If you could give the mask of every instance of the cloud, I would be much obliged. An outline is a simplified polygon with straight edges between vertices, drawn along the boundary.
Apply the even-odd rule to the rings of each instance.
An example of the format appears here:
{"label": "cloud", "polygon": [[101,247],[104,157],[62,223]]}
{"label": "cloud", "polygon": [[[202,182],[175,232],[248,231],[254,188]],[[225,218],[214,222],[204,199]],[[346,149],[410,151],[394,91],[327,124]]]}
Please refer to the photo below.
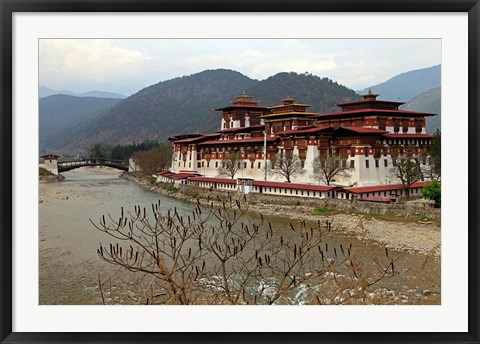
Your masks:
{"label": "cloud", "polygon": [[280,72],[294,71],[298,73],[309,72],[322,77],[327,77],[353,89],[361,89],[384,81],[396,74],[441,63],[441,45],[439,40],[379,39],[217,39],[145,39],[141,40],[127,39],[111,40],[107,39],[89,40],[46,39],[40,41],[40,83],[53,89],[66,89],[78,92],[102,88],[107,91],[131,94],[142,88],[161,81],[210,69],[224,68],[236,70],[252,78],[261,80]]}
{"label": "cloud", "polygon": [[107,40],[94,40],[46,39],[40,41],[39,47],[40,59],[40,77],[41,83],[54,87],[56,85],[67,80],[78,84],[89,80],[93,83],[112,82],[118,81],[130,78],[136,79],[139,73],[143,72],[144,68],[150,66],[154,65],[159,58],[146,55],[139,51],[123,48],[113,45],[111,41]]}

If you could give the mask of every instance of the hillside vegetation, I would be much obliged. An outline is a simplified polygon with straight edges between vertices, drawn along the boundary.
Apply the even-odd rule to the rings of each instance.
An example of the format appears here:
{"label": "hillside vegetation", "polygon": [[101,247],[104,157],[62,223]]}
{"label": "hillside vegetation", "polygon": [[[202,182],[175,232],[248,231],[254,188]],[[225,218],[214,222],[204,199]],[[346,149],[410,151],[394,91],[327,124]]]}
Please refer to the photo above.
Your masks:
{"label": "hillside vegetation", "polygon": [[435,133],[437,129],[441,129],[441,88],[437,87],[429,90],[420,94],[412,99],[401,107],[401,109],[415,111],[432,113],[437,114],[437,116],[427,117],[427,133],[431,134]]}
{"label": "hillside vegetation", "polygon": [[49,141],[49,148],[55,152],[78,152],[96,143],[126,144],[146,140],[155,140],[162,142],[172,135],[187,133],[214,132],[220,129],[220,113],[212,110],[216,108],[226,106],[239,95],[245,92],[261,101],[260,105],[269,106],[281,104],[283,98],[291,96],[301,103],[312,104],[311,111],[327,111],[336,109],[335,103],[361,98],[355,92],[326,78],[321,78],[309,74],[281,73],[262,81],[252,79],[235,71],[220,69],[206,71],[158,83],[143,89],[122,101],[94,120],[88,120],[58,134],[55,140]]}
{"label": "hillside vegetation", "polygon": [[46,97],[39,100],[39,137],[40,153],[44,152],[49,149],[52,142],[56,142],[58,136],[61,136],[63,132],[69,130],[86,121],[92,120],[99,117],[104,114],[110,109],[121,101],[120,99],[101,98],[89,97],[80,97],[60,94]]}

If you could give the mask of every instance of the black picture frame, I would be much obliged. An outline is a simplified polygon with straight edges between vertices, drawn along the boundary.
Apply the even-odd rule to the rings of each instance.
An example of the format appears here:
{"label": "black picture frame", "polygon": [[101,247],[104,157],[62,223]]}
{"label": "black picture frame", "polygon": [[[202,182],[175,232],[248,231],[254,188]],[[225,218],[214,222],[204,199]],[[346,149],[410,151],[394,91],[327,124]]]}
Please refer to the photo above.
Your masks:
{"label": "black picture frame", "polygon": [[[479,92],[479,22],[480,6],[478,0],[455,1],[451,0],[396,1],[374,0],[352,1],[333,0],[271,1],[264,0],[252,1],[235,0],[227,2],[213,0],[189,1],[175,0],[111,1],[107,0],[91,1],[67,1],[45,0],[34,1],[12,0],[0,0],[1,37],[0,41],[1,61],[0,79],[1,129],[1,140],[0,197],[1,201],[0,216],[1,220],[0,241],[0,339],[2,343],[185,343],[209,342],[264,343],[280,342],[285,343],[325,342],[348,343],[362,342],[431,343],[479,343],[479,250],[480,244],[478,232],[480,227],[478,210],[480,190],[478,180],[479,172],[479,139],[480,129],[478,117],[480,113],[478,98]],[[468,273],[468,332],[459,333],[314,333],[120,333],[26,333],[12,332],[12,238],[13,234],[12,203],[12,143],[12,17],[15,12],[217,12],[271,12],[277,12],[468,12],[468,133],[469,155],[468,170],[469,182],[468,205],[468,256],[469,260]]]}

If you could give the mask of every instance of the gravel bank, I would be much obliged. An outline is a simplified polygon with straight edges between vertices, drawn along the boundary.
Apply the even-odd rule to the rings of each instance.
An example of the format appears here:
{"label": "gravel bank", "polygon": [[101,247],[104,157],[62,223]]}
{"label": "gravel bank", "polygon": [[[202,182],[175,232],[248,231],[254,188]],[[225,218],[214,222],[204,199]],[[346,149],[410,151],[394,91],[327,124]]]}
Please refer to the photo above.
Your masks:
{"label": "gravel bank", "polygon": [[408,252],[416,252],[424,254],[431,254],[436,257],[440,257],[441,232],[439,227],[430,223],[404,222],[397,222],[371,219],[367,219],[360,215],[354,215],[342,214],[327,216],[313,215],[314,209],[311,207],[292,207],[268,204],[257,204],[249,206],[251,210],[261,213],[267,216],[277,216],[294,220],[316,221],[321,220],[328,220],[332,221],[332,229],[343,232],[356,237],[356,238],[365,242],[375,242],[388,248]]}

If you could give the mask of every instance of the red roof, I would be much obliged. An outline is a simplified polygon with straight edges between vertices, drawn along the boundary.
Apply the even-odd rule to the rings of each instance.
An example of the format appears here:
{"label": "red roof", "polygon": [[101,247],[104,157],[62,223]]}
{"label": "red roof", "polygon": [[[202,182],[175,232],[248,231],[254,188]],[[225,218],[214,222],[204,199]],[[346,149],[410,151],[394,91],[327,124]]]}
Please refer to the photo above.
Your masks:
{"label": "red roof", "polygon": [[231,105],[224,107],[220,108],[216,108],[213,110],[217,111],[229,109],[234,108],[234,109],[245,108],[259,109],[263,110],[264,109],[268,109],[268,107],[255,105]]}
{"label": "red roof", "polygon": [[[390,184],[388,185],[372,186],[366,187],[344,188],[345,192],[350,193],[356,194],[360,194],[372,192],[377,192],[388,191],[399,190],[403,189],[403,185],[401,184]],[[428,183],[426,182],[417,182],[413,184],[412,183],[411,188],[417,188],[422,187],[422,188]]]}
{"label": "red roof", "polygon": [[215,134],[203,134],[199,136],[190,138],[182,139],[174,141],[174,143],[192,143],[197,142],[210,138],[214,137],[218,137],[221,135],[217,133],[213,133]]}
{"label": "red roof", "polygon": [[436,114],[420,112],[409,111],[405,110],[390,110],[378,109],[366,108],[368,109],[351,110],[321,114],[311,116],[320,119],[330,117],[340,117],[344,115],[364,114],[379,113],[386,113],[394,115],[401,115],[424,116],[435,116]]}
{"label": "red roof", "polygon": [[262,125],[251,125],[253,126],[245,127],[233,128],[229,128],[218,131],[220,133],[236,132],[249,131],[257,129],[262,129],[266,126]]}
{"label": "red roof", "polygon": [[376,128],[360,127],[348,126],[344,126],[346,127],[338,127],[334,129],[334,133],[335,131],[346,130],[351,131],[362,134],[383,134],[387,133],[387,131]]}
{"label": "red roof", "polygon": [[237,184],[237,183],[236,179],[221,178],[205,177],[191,177],[187,179],[190,181],[203,182],[221,183],[230,184]]}
{"label": "red roof", "polygon": [[351,105],[368,103],[385,104],[391,104],[400,105],[404,104],[404,102],[400,102],[383,100],[360,100],[358,101],[351,102],[336,104],[336,105],[340,107],[345,106]]}
{"label": "red roof", "polygon": [[328,128],[323,128],[313,127],[315,128],[303,129],[294,129],[282,131],[275,133],[278,135],[283,135],[302,134],[312,134],[317,133],[322,131],[326,131],[326,129],[331,129],[330,127]]}
{"label": "red roof", "polygon": [[[204,145],[223,144],[232,144],[253,143],[263,143],[265,138],[261,137],[255,137],[253,138],[246,138],[235,140],[211,140],[199,143],[199,145]],[[275,137],[267,136],[266,140],[268,141],[266,142],[274,142],[278,140],[280,138],[273,136]]]}
{"label": "red roof", "polygon": [[371,197],[360,198],[359,201],[366,201],[382,203],[391,203],[392,201],[392,199],[388,197],[376,196],[369,196]]}
{"label": "red roof", "polygon": [[404,139],[402,138],[409,139],[409,138],[416,139],[421,139],[434,138],[434,135],[426,134],[385,134],[384,137],[389,138],[399,138]]}
{"label": "red roof", "polygon": [[254,180],[253,184],[254,186],[271,187],[281,188],[288,189],[295,189],[311,191],[316,191],[327,192],[338,188],[339,187],[333,186],[312,185],[310,184],[297,184],[282,182],[276,182],[258,181]]}
{"label": "red roof", "polygon": [[171,179],[184,179],[193,176],[198,175],[198,173],[192,172],[178,173],[174,173],[167,171],[160,171],[155,173],[156,175],[160,175]]}

